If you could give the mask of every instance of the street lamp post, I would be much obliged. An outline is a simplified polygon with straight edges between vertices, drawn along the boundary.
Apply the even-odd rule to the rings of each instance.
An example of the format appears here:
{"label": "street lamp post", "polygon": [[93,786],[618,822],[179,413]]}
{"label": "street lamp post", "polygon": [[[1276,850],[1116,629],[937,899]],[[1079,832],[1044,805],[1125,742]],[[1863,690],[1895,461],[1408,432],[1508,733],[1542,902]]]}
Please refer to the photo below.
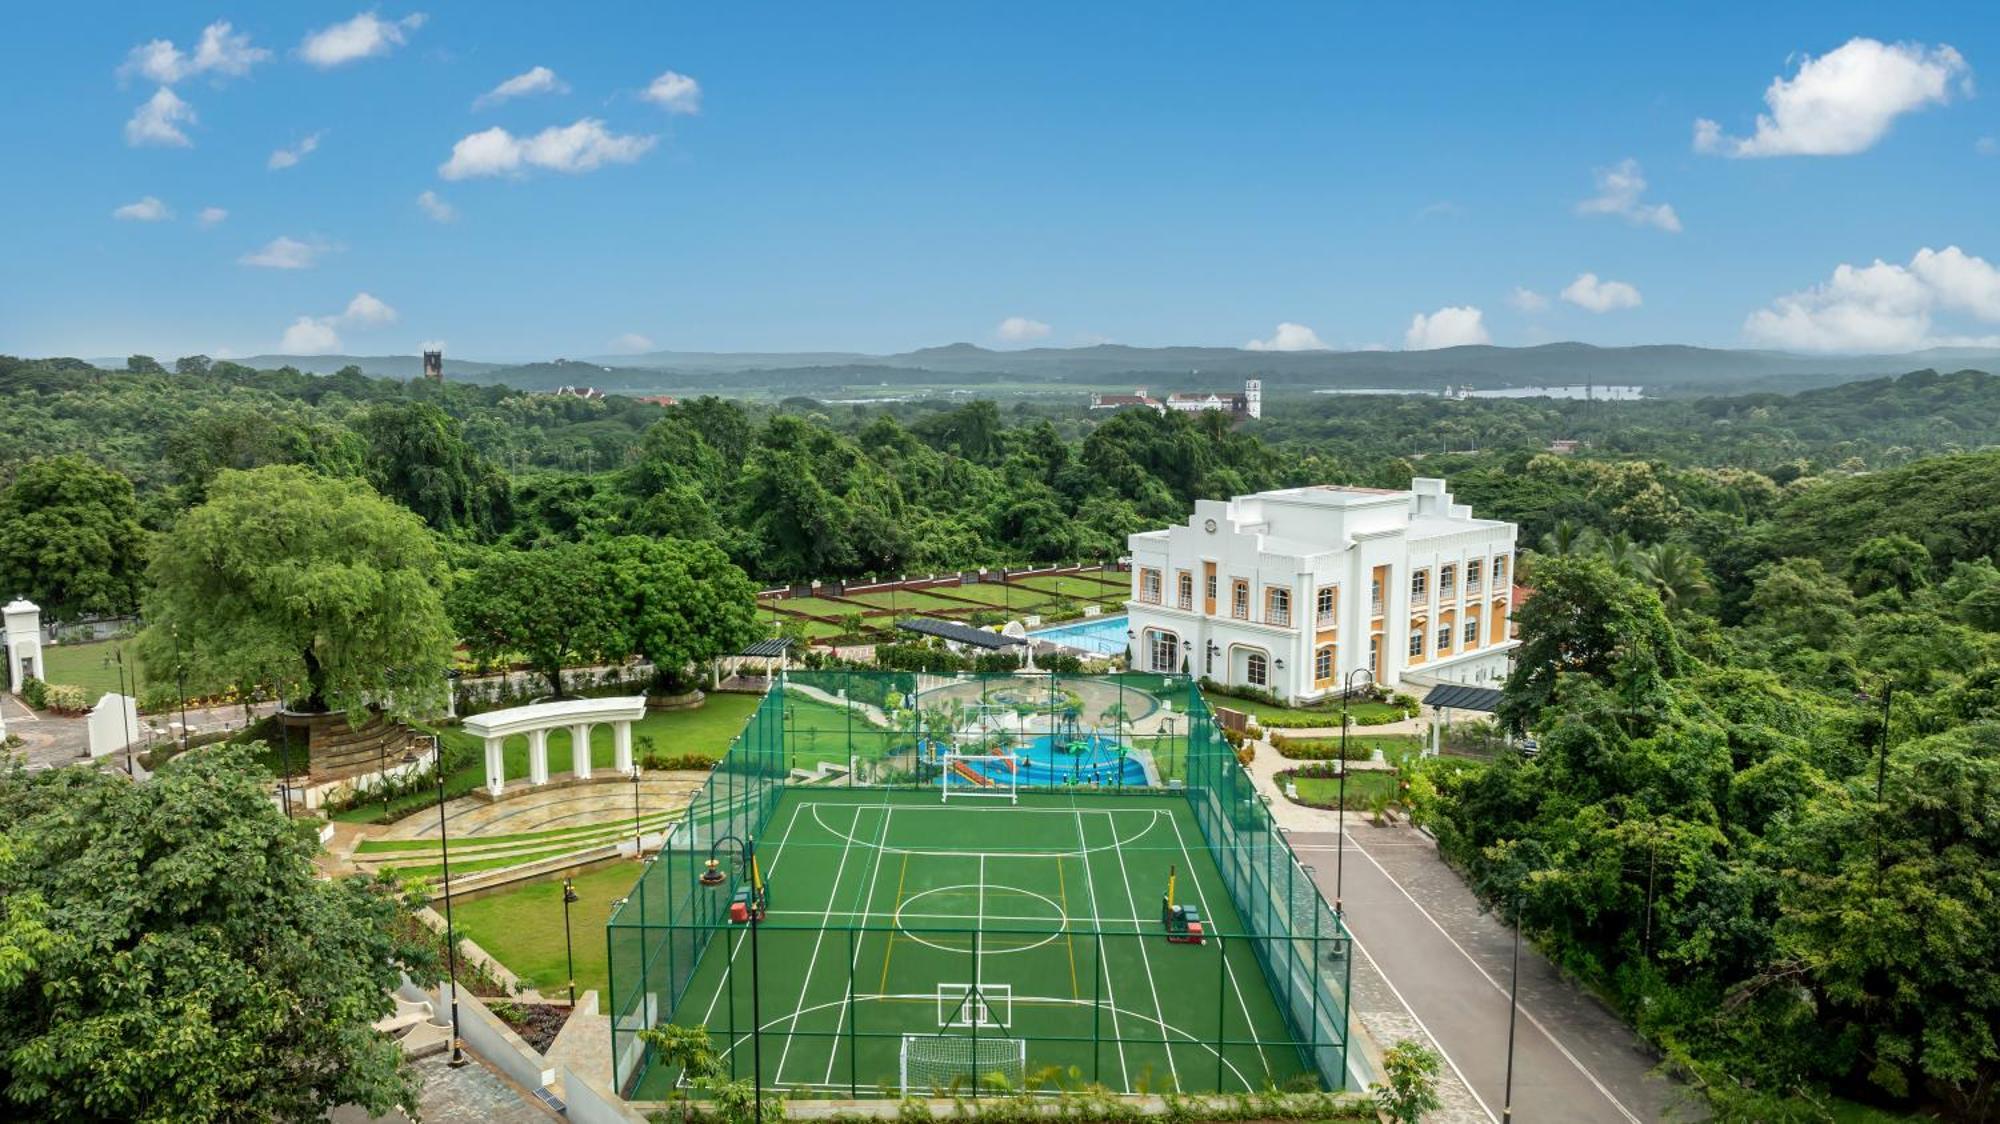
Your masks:
{"label": "street lamp post", "polygon": [[1518,1004],[1519,958],[1522,920],[1519,899],[1516,898],[1512,959],[1512,975],[1509,992],[1510,1004],[1506,1072],[1503,1099],[1502,1124],[1511,1124],[1512,1104],[1511,1100]]}
{"label": "street lamp post", "polygon": [[1337,821],[1336,893],[1334,907],[1337,916],[1344,917],[1343,895],[1344,881],[1344,847],[1345,831],[1344,824],[1346,781],[1348,768],[1349,708],[1356,674],[1367,676],[1369,683],[1373,682],[1374,674],[1371,668],[1359,667],[1350,670],[1343,679],[1342,713]]}
{"label": "street lamp post", "polygon": [[[128,770],[128,776],[136,780],[132,744],[135,739],[135,733],[132,729],[130,703],[120,707],[125,724],[126,734],[125,754]],[[113,654],[118,670],[121,696],[131,700],[131,694],[127,692],[125,666],[122,647],[114,647]]]}
{"label": "street lamp post", "polygon": [[634,805],[635,860],[644,861],[643,849],[641,813],[640,806],[640,786],[642,775],[642,767],[635,761],[630,776]]}
{"label": "street lamp post", "polygon": [[[440,829],[441,867],[447,928],[446,937],[449,982],[451,990],[452,1051],[448,1064],[455,1068],[464,1066],[467,1061],[463,1054],[459,1031],[458,992],[455,925],[452,906],[445,793],[445,778],[442,768],[442,755],[435,735],[423,735],[418,739],[428,743],[434,757],[437,799]],[[413,751],[405,751],[404,764],[413,764],[419,759]]]}
{"label": "street lamp post", "polygon": [[[761,1045],[761,1020],[758,934],[763,904],[753,898],[747,917],[752,955],[752,1020],[754,1124],[762,1124]],[[701,884],[710,888],[724,884],[727,879],[715,857],[722,845],[729,842],[737,843],[745,874],[755,882],[757,878],[753,843],[730,834],[715,840],[712,844],[706,868],[698,879]],[[753,895],[758,889],[753,885]]]}
{"label": "street lamp post", "polygon": [[568,972],[568,988],[572,1010],[576,1004],[576,988],[574,974],[573,948],[571,941],[570,906],[579,900],[579,895],[575,892],[573,878],[566,876],[563,881],[563,907],[566,960]]}

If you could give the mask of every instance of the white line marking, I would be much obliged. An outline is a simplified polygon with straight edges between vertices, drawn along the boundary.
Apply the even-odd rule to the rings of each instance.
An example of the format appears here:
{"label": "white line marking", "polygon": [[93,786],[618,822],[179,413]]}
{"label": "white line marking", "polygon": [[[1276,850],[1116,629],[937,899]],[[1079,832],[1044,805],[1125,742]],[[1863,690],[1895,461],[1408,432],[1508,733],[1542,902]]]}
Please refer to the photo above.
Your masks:
{"label": "white line marking", "polygon": [[[839,1011],[834,1032],[833,1047],[830,1051],[824,1080],[830,1083],[841,1045],[839,1037],[854,996],[853,983],[868,933],[864,931],[856,936],[853,947],[854,951],[847,976],[846,991],[847,1001]],[[894,805],[886,803],[881,806],[885,809],[877,842],[877,857],[862,904],[864,911],[872,904],[880,874],[882,858],[886,852],[882,846],[886,841],[893,818]],[[822,919],[822,924],[831,919],[832,913]]]}
{"label": "white line marking", "polygon": [[[1118,1053],[1121,1076],[1124,1086],[1129,1089],[1131,1082],[1122,1029],[1119,1024],[1119,1012],[1108,966],[1104,962],[1102,936],[1095,942],[1093,978],[1094,982],[1101,979],[1105,996],[1109,1001]],[[1090,913],[1093,918],[1098,915],[1093,876],[1089,857],[1090,851],[1080,806],[1072,805],[1078,832],[1079,850],[1076,854],[1084,865],[1087,893],[1090,903]],[[1111,826],[1114,839],[1116,838],[1116,826],[1114,822]]]}
{"label": "white line marking", "polygon": [[[824,921],[815,940],[812,953],[797,1002],[791,1026],[793,1033],[786,1034],[786,1042],[773,1075],[773,1083],[782,1086],[782,1073],[792,1045],[797,1038],[797,1018],[804,1010],[808,992],[826,931],[826,925]],[[850,847],[843,847],[841,860],[829,890],[827,909],[829,914],[837,898],[838,890],[847,860],[851,852]],[[859,812],[870,805],[857,804],[855,808],[854,821],[850,826],[850,831],[858,829]]]}
{"label": "white line marking", "polygon": [[[887,853],[960,858],[972,853],[964,850],[883,847]],[[1075,857],[1083,853],[1075,851],[1022,851],[996,850],[988,853],[1009,857],[1037,858],[1046,857]],[[1112,850],[1141,837],[1149,831],[1161,813],[1152,809],[1126,809],[1132,812],[1147,811],[1150,817],[1146,828],[1133,835],[1130,840],[1118,840],[1114,832],[1114,843],[1094,850]],[[820,803],[812,803],[813,816],[828,833],[865,847],[874,845],[844,834],[838,829],[825,823],[819,814]],[[951,810],[956,813],[976,811],[1017,813],[1029,812],[1048,812],[1052,809],[970,809],[959,808]],[[925,807],[905,808],[906,814],[913,811],[934,811],[938,809]]]}
{"label": "white line marking", "polygon": [[[1169,820],[1188,870],[1204,920],[1212,924],[1216,915],[1211,911],[1201,885],[1201,879],[1196,876],[1194,864],[1183,835],[1179,830],[1177,818],[1170,816]],[[1238,1000],[1244,1019],[1245,1030],[1253,1036],[1258,1036],[1242,989],[1233,968],[1224,953],[1227,947],[1225,943],[1218,946],[1218,954],[1222,957],[1226,974]],[[1260,1044],[1257,1051],[1264,1066],[1266,1078],[1272,1079],[1273,1071],[1266,1047]]]}
{"label": "white line marking", "polygon": [[[1412,1019],[1465,1087],[1488,1118],[1497,1124],[1498,1118],[1479,1095],[1476,1089],[1438,1039],[1429,1029],[1374,959],[1350,931],[1349,939],[1355,949],[1360,952]],[[1350,1011],[1347,1032],[1351,1037],[1355,1022]],[[1350,1050],[1350,1057],[1356,1052]],[[1352,1002],[1350,990],[1350,1007]]]}
{"label": "white line marking", "polygon": [[[1499,994],[1509,993],[1459,943],[1377,860],[1349,836],[1349,845],[1361,853],[1461,955]],[[1598,1079],[1524,1004],[1518,1007],[1521,1016],[1527,1019],[1625,1119],[1633,1124],[1640,1124],[1640,1119],[1612,1094]]]}
{"label": "white line marking", "polygon": [[[775,874],[778,864],[784,856],[784,846],[798,818],[798,807],[796,804],[781,836],[769,870],[765,872],[767,882],[770,875]],[[715,1009],[724,991],[723,981],[719,980],[702,1022],[704,1026],[712,1025]],[[725,965],[725,976],[733,974],[734,962],[744,943],[741,932],[733,934],[735,940]],[[695,973],[691,971],[688,978],[691,983]]]}
{"label": "white line marking", "polygon": [[[1149,942],[1142,938],[1136,942],[1140,949],[1149,987],[1155,1006],[1156,1021],[1164,1025],[1164,1009],[1159,998],[1156,980],[1150,964]],[[1121,849],[1117,853],[1129,909],[1136,913],[1136,905]],[[1171,1046],[1164,1046],[1176,1091],[1183,1089]],[[1105,810],[1105,814],[1116,838],[1116,825],[1111,812]]]}

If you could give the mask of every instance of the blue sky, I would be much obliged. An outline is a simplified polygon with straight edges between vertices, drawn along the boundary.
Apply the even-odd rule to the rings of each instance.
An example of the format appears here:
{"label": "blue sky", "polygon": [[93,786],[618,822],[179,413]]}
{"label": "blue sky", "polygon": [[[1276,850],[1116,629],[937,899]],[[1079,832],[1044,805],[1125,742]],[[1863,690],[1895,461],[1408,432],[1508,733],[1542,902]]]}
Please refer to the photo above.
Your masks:
{"label": "blue sky", "polygon": [[[1569,339],[1887,352],[2000,337],[2000,97],[1978,89],[2000,66],[2000,12],[1977,5],[1810,4],[1426,6],[1148,4],[400,4],[17,4],[0,85],[0,246],[0,350],[18,354],[253,354],[291,343],[355,353],[407,352],[436,339],[458,358],[536,358],[631,349],[892,351],[962,340],[989,346],[1092,343],[1382,347]],[[527,92],[474,104],[512,77]]]}

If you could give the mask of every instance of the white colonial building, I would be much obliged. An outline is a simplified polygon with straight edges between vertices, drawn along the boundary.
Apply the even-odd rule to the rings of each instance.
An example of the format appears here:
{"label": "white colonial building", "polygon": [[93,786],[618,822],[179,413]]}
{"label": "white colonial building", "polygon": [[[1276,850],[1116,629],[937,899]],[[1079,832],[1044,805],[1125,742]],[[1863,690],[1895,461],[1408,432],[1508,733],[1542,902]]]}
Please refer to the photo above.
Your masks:
{"label": "white colonial building", "polygon": [[1134,670],[1186,673],[1231,685],[1258,687],[1292,702],[1338,695],[1351,670],[1367,667],[1385,687],[1411,680],[1495,685],[1505,677],[1514,642],[1508,633],[1516,525],[1473,517],[1468,506],[1455,504],[1442,479],[1418,478],[1410,491],[1321,486],[1268,491],[1222,501],[1200,500],[1187,524],[1130,536],[1132,585],[1128,622]]}

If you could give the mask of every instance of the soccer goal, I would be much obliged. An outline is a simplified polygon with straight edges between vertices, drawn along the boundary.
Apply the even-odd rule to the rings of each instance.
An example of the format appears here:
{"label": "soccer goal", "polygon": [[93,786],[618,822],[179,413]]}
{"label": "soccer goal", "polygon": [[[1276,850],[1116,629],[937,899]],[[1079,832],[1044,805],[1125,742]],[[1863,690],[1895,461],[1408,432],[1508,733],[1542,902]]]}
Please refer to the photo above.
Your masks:
{"label": "soccer goal", "polygon": [[903,1097],[928,1096],[934,1091],[951,1093],[967,1088],[995,1087],[1015,1092],[1026,1088],[1025,1039],[941,1034],[906,1034],[902,1036],[899,1069]]}
{"label": "soccer goal", "polygon": [[970,754],[948,749],[940,756],[942,800],[947,803],[953,798],[979,797],[1002,798],[1011,803],[1018,803],[1018,776],[1020,764],[1014,754]]}

